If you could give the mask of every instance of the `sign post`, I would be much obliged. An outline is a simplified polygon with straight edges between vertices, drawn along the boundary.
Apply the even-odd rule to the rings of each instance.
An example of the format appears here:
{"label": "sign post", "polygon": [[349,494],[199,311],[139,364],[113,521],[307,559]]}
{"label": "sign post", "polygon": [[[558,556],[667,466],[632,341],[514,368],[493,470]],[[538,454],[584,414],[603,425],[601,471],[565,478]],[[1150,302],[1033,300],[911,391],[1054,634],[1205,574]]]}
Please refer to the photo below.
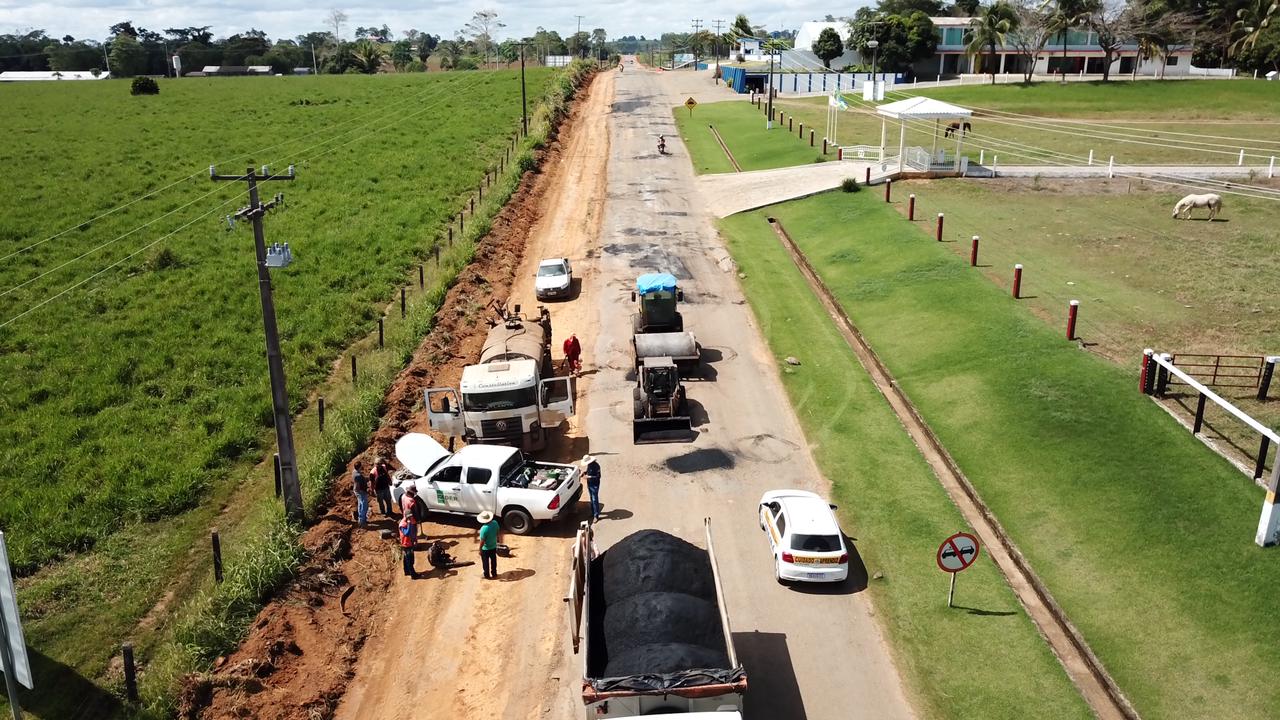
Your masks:
{"label": "sign post", "polygon": [[698,104],[696,100],[692,97],[689,97],[684,104],[689,110],[690,117],[692,116],[693,110]]}
{"label": "sign post", "polygon": [[18,697],[17,686],[19,682],[28,689],[33,689],[33,682],[13,584],[3,531],[0,531],[0,661],[2,661],[8,697],[15,720],[21,720],[22,716]]}
{"label": "sign post", "polygon": [[942,542],[937,551],[936,560],[938,566],[942,571],[950,574],[950,585],[947,606],[952,608],[956,582],[956,575],[971,566],[979,556],[979,543],[976,537],[968,533],[959,532],[954,534]]}

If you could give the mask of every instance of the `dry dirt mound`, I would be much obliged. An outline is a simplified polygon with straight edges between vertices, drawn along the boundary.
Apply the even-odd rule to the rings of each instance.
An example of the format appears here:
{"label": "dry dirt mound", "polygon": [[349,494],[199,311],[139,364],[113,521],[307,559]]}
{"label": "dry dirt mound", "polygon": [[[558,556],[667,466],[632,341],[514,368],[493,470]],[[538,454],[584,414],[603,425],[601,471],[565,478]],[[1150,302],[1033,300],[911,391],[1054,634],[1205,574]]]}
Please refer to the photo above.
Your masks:
{"label": "dry dirt mound", "polygon": [[[261,611],[247,639],[232,655],[220,659],[212,673],[187,678],[181,697],[180,717],[214,719],[251,717],[269,720],[312,720],[331,717],[354,673],[354,664],[371,630],[386,620],[388,589],[399,569],[398,553],[390,541],[381,539],[377,530],[395,527],[392,518],[371,519],[371,530],[357,529],[349,516],[351,502],[348,488],[337,482],[328,501],[331,512],[306,531],[303,541],[309,557],[298,579]],[[365,454],[393,456],[394,441],[407,431],[424,431],[425,420],[414,419],[425,387],[457,384],[463,367],[477,356],[488,328],[483,321],[488,303],[507,299],[527,241],[549,189],[558,181],[555,171],[525,173],[515,195],[493,221],[490,233],[479,243],[474,259],[461,273],[438,312],[437,321],[386,395],[384,419]],[[557,169],[563,150],[557,134],[539,155],[539,168]],[[448,533],[449,527],[424,527],[427,535]],[[419,553],[419,570],[425,567],[425,553]],[[576,120],[576,108],[561,130]]]}

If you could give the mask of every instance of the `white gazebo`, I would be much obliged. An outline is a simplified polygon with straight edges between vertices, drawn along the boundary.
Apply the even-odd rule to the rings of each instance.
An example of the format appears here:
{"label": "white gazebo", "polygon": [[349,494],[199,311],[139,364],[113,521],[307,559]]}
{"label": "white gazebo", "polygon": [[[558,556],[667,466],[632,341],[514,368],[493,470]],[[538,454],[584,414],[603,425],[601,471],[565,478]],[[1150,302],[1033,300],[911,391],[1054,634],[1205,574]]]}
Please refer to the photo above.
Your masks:
{"label": "white gazebo", "polygon": [[[887,120],[892,119],[898,120],[900,125],[900,141],[898,157],[898,169],[901,173],[905,166],[906,147],[905,142],[906,122],[914,120],[931,120],[935,122],[930,157],[930,163],[936,154],[940,123],[943,120],[967,120],[972,114],[971,110],[927,97],[917,96],[879,106],[875,110],[882,116],[881,155],[883,159],[886,140]],[[964,131],[954,133],[956,141],[955,171],[960,170],[960,153]]]}

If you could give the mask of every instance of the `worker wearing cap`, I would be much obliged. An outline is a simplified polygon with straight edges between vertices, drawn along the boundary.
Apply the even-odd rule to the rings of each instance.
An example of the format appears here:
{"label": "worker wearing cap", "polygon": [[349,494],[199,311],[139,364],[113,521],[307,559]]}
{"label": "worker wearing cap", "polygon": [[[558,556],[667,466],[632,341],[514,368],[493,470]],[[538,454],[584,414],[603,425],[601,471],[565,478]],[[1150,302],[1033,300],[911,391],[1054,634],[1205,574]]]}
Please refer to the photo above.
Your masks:
{"label": "worker wearing cap", "polygon": [[586,480],[586,484],[590,500],[590,504],[593,522],[599,520],[601,507],[599,499],[599,493],[601,477],[601,468],[595,457],[589,454],[585,454],[580,461]]}
{"label": "worker wearing cap", "polygon": [[497,579],[496,562],[498,543],[498,524],[493,513],[489,511],[484,511],[478,514],[477,519],[481,526],[478,535],[483,574],[484,579]]}

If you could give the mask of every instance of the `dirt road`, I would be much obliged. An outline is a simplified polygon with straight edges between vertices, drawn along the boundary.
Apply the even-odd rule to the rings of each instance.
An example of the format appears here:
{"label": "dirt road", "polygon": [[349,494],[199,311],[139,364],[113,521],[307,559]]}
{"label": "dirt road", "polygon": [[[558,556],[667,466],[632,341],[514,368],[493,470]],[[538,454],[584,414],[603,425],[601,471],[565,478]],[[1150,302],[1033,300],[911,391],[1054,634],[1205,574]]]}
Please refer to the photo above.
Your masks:
{"label": "dirt road", "polygon": [[[566,588],[567,538],[577,524],[571,519],[525,537],[503,536],[514,557],[499,559],[500,583],[482,583],[479,566],[462,567],[441,578],[439,572],[417,582],[398,576],[385,602],[394,609],[362,649],[355,677],[336,712],[335,718],[507,718],[512,720],[541,717],[553,701],[566,701],[561,682],[570,676],[547,670],[563,665],[565,613],[561,598]],[[595,334],[587,308],[593,307],[596,284],[589,257],[599,235],[609,145],[608,124],[613,75],[598,76],[581,107],[557,166],[542,169],[561,180],[544,198],[541,217],[531,232],[509,301],[534,307],[533,277],[539,257],[568,256],[582,287],[575,301],[549,305],[557,346],[570,331],[589,338]],[[451,553],[463,560],[478,560],[475,521],[433,522],[425,529],[431,538],[453,543]],[[581,457],[585,444],[582,432],[571,423],[567,437],[556,440],[543,456],[563,460]],[[578,391],[589,402],[590,377],[579,380]]]}
{"label": "dirt road", "polygon": [[[547,196],[544,214],[530,237],[512,298],[532,308],[532,270],[540,257],[568,256],[581,283],[580,294],[570,302],[550,304],[557,346],[570,331],[583,339],[586,372],[578,384],[579,409],[567,437],[544,454],[547,459],[573,460],[589,448],[603,466],[604,519],[597,527],[601,548],[640,528],[656,527],[701,544],[702,517],[711,516],[736,646],[749,674],[748,719],[914,717],[859,581],[837,592],[797,591],[776,585],[766,542],[756,525],[756,501],[766,488],[797,487],[825,492],[828,484],[817,472],[737,282],[736,272],[712,225],[713,211],[701,203],[669,110],[689,94],[690,75],[650,73],[634,67],[623,74],[607,73],[595,82],[560,162],[561,186]],[[506,536],[515,557],[499,561],[503,582],[482,584],[478,567],[461,568],[451,578],[396,579],[386,601],[394,610],[364,646],[348,691],[336,712],[338,718],[500,717],[513,719],[578,717],[582,659],[570,654],[563,602],[571,519],[524,537]],[[686,290],[686,324],[706,347],[707,379],[688,386],[700,437],[692,444],[633,446],[630,434],[630,289],[637,274],[657,270],[673,272]],[[433,529],[458,543],[452,552],[470,560],[475,555],[474,522],[460,521]],[[667,135],[670,156],[656,155],[656,137]]]}

